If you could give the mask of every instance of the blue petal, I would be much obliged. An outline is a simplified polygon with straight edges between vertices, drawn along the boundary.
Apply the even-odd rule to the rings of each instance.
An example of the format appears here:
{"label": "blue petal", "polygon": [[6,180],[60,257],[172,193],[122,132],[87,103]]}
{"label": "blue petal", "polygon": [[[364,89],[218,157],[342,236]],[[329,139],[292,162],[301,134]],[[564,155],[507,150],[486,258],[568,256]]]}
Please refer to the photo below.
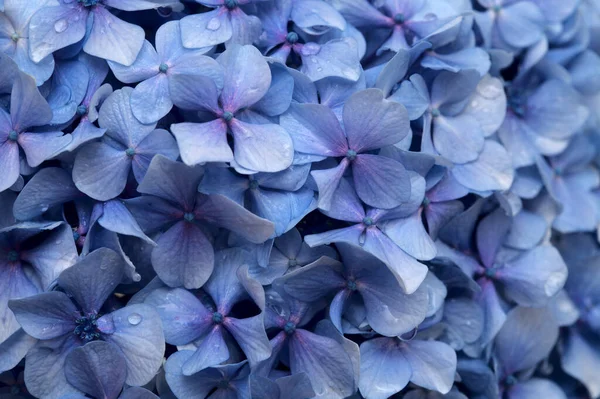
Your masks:
{"label": "blue petal", "polygon": [[372,399],[385,399],[401,391],[409,382],[412,372],[410,366],[400,350],[398,350],[397,345],[394,338],[376,338],[363,342],[360,347],[361,357],[361,366],[360,389],[361,394],[367,398]]}
{"label": "blue petal", "polygon": [[83,392],[95,397],[103,397],[109,399],[115,399],[119,394],[125,381],[126,373],[126,363],[118,348],[108,343],[100,341],[95,341],[75,349],[67,356],[65,364],[65,375],[68,382],[76,388]]}

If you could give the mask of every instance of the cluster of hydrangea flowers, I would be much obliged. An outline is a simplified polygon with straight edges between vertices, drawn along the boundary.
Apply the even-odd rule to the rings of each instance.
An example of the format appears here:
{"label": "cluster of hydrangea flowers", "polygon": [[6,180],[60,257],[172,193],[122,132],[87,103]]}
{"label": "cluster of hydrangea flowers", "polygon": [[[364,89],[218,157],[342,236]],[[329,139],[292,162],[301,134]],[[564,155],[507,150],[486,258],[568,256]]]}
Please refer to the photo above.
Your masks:
{"label": "cluster of hydrangea flowers", "polygon": [[149,0],[0,0],[0,394],[2,398],[97,399],[293,399],[480,398],[533,399],[600,398],[600,1],[594,0]]}

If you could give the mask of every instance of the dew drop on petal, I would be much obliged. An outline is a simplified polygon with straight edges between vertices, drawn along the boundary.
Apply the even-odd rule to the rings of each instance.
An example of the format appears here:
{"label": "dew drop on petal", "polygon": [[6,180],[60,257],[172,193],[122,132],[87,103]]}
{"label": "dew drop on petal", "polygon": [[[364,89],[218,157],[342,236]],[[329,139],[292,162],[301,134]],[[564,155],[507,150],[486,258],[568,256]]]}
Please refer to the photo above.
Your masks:
{"label": "dew drop on petal", "polygon": [[218,29],[219,29],[221,24],[219,19],[217,18],[212,18],[207,24],[206,28],[209,30],[214,31]]}
{"label": "dew drop on petal", "polygon": [[57,33],[61,33],[65,31],[67,29],[68,25],[68,23],[66,19],[59,19],[54,25],[54,29]]}
{"label": "dew drop on petal", "polygon": [[142,320],[142,316],[140,314],[136,313],[133,313],[129,315],[127,319],[130,324],[135,326],[136,325],[140,324]]}

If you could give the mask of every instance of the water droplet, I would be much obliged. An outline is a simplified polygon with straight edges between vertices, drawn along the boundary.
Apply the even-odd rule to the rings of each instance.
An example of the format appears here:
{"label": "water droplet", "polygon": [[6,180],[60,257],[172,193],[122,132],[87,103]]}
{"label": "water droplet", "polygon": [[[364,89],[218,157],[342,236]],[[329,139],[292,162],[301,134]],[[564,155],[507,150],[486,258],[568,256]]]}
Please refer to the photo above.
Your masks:
{"label": "water droplet", "polygon": [[67,20],[65,19],[60,19],[54,24],[54,28],[57,33],[61,33],[65,31],[67,29],[68,25]]}
{"label": "water droplet", "polygon": [[220,20],[219,19],[215,17],[208,21],[206,28],[209,30],[214,31],[220,28],[221,24]]}
{"label": "water droplet", "polygon": [[324,69],[322,67],[318,67],[317,70],[319,72],[320,72]]}
{"label": "water droplet", "polygon": [[100,267],[101,270],[106,270],[108,266],[107,263],[103,262],[102,262],[99,267]]}
{"label": "water droplet", "polygon": [[141,275],[137,273],[133,274],[132,278],[134,282],[138,282],[141,281]]}
{"label": "water droplet", "polygon": [[140,324],[142,320],[142,316],[140,314],[136,313],[133,313],[128,316],[128,321],[130,324],[135,326],[136,325]]}
{"label": "water droplet", "polygon": [[321,48],[321,46],[315,43],[309,42],[302,46],[301,50],[301,54],[305,56],[315,55],[319,53]]}

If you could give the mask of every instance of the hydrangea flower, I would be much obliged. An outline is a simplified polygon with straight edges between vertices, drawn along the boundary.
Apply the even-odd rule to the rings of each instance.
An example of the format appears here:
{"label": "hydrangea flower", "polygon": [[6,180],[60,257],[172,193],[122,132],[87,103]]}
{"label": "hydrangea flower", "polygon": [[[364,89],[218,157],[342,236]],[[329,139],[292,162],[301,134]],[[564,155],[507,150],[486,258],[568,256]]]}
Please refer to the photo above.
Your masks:
{"label": "hydrangea flower", "polygon": [[402,293],[402,288],[386,265],[359,247],[339,242],[336,246],[341,253],[343,263],[324,257],[306,266],[289,273],[277,280],[287,294],[301,301],[312,302],[325,298],[332,297],[329,315],[335,326],[342,332],[342,315],[353,296],[360,295],[366,309],[366,317],[373,330],[380,334],[388,336],[397,336],[413,330],[425,319],[428,308],[429,299],[426,291],[418,290],[409,296]]}
{"label": "hydrangea flower", "polygon": [[131,83],[140,82],[131,94],[131,108],[134,115],[139,121],[145,124],[155,123],[167,114],[171,109],[173,105],[170,92],[170,81],[174,74],[197,74],[215,79],[218,86],[222,87],[222,78],[217,63],[212,59],[204,55],[209,49],[189,50],[183,47],[181,42],[180,23],[176,21],[170,21],[161,26],[156,33],[156,49],[146,40],[134,63],[128,67],[115,62],[109,61],[110,68],[118,79],[124,83]]}
{"label": "hydrangea flower", "polygon": [[131,65],[135,60],[143,45],[144,39],[144,33],[142,28],[114,16],[107,7],[125,11],[133,11],[150,9],[175,3],[175,0],[54,0],[39,9],[31,18],[29,28],[29,53],[32,61],[38,63],[54,52],[85,39],[83,51],[91,55],[125,65]]}
{"label": "hydrangea flower", "polygon": [[[414,171],[414,176],[416,182],[413,189],[411,201],[403,206],[389,210],[384,210],[376,208],[365,208],[349,183],[342,179],[333,202],[334,205],[330,211],[324,213],[330,217],[352,223],[352,226],[332,230],[319,234],[305,236],[306,243],[312,247],[333,242],[337,243],[342,242],[359,246],[376,257],[387,265],[401,285],[405,293],[413,294],[424,280],[427,273],[427,267],[405,251],[411,248],[421,248],[412,244],[427,234],[420,223],[414,226],[420,229],[404,229],[403,220],[418,209],[423,199],[423,187],[415,187],[421,179]],[[408,230],[415,236],[408,234]]]}
{"label": "hydrangea flower", "polygon": [[390,0],[375,2],[370,2],[366,0],[329,0],[332,4],[344,17],[351,24],[360,29],[372,29],[374,46],[378,55],[388,50],[394,52],[409,48],[420,39],[427,40],[429,35],[436,34],[446,37],[446,41],[452,41],[457,33],[461,18],[451,4],[442,1],[426,0],[406,0],[398,1]]}
{"label": "hydrangea flower", "polygon": [[[225,195],[259,216],[275,223],[275,235],[279,236],[285,233],[307,214],[317,208],[313,190],[305,186],[310,170],[310,165],[302,165],[300,166],[293,166],[283,171],[275,173],[258,173],[250,176],[237,175],[233,172],[221,167],[207,168],[199,190],[208,194],[214,193]],[[222,183],[228,181],[227,186]]]}
{"label": "hydrangea flower", "polygon": [[[68,355],[75,349],[95,340],[102,340],[118,348],[112,353],[125,360],[127,372],[126,382],[130,385],[143,385],[150,381],[161,365],[164,351],[164,339],[158,314],[149,306],[141,304],[130,305],[106,314],[101,307],[122,279],[123,263],[114,250],[100,249],[85,257],[74,266],[62,272],[56,283],[64,291],[52,291],[21,299],[11,300],[9,306],[26,333],[39,340],[35,347],[27,354],[25,380],[28,390],[36,396],[58,396],[78,391],[67,382],[66,368],[82,368],[80,357]],[[67,361],[76,363],[66,367]]]}
{"label": "hydrangea flower", "polygon": [[[291,165],[293,158],[293,147],[289,132],[248,108],[253,107],[269,116],[277,116],[268,111],[268,105],[286,99],[278,96],[279,92],[268,94],[272,81],[269,65],[257,49],[252,46],[231,46],[216,59],[222,68],[222,78],[216,81],[201,76],[177,75],[171,79],[171,93],[174,104],[184,109],[202,110],[209,114],[212,120],[202,123],[181,123],[172,125],[171,129],[177,140],[183,161],[189,165],[207,162],[234,162],[245,173],[256,171],[267,172],[277,172],[285,169]],[[227,132],[232,134],[234,141],[233,153],[227,141]]]}
{"label": "hydrangea flower", "polygon": [[207,225],[221,227],[234,231],[253,243],[262,243],[273,235],[274,227],[272,223],[251,213],[233,201],[220,194],[205,195],[196,191],[203,175],[203,170],[199,167],[193,168],[158,155],[152,161],[147,173],[138,190],[143,196],[125,201],[126,204],[143,230],[150,234],[163,230],[163,234],[156,239],[157,246],[152,250],[152,264],[158,276],[168,285],[174,287],[199,288],[209,279],[214,267],[214,253]]}
{"label": "hydrangea flower", "polygon": [[19,74],[15,80],[11,95],[10,114],[0,108],[0,168],[3,172],[0,178],[0,192],[12,186],[18,179],[20,174],[21,150],[25,153],[27,165],[32,168],[38,166],[44,161],[56,155],[71,141],[70,137],[59,131],[52,132],[31,132],[31,128],[46,125],[52,118],[52,111],[37,89],[34,80],[27,75]]}
{"label": "hydrangea flower", "polygon": [[77,152],[73,168],[73,180],[78,189],[97,200],[107,200],[118,196],[126,186],[131,171],[138,182],[142,181],[152,159],[157,153],[174,160],[178,155],[175,141],[168,131],[160,129],[155,129],[156,124],[145,125],[139,122],[132,113],[130,102],[133,90],[126,87],[113,93],[104,101],[99,113],[99,124],[106,132],[103,141],[90,143]]}
{"label": "hydrangea flower", "polygon": [[[353,38],[345,37],[325,41],[321,38],[327,32],[334,29],[342,31],[346,28],[346,21],[333,7],[321,0],[301,1],[284,0],[277,2],[266,2],[258,4],[258,15],[263,21],[263,32],[258,41],[258,45],[264,49],[266,55],[285,64],[289,60],[293,63],[294,56],[299,57],[301,61],[300,71],[313,81],[317,81],[329,77],[337,77],[354,81],[359,78],[361,71],[357,43]],[[318,36],[312,40],[307,38],[307,34]],[[293,22],[294,28],[288,28],[289,22]]]}
{"label": "hydrangea flower", "polygon": [[47,290],[62,271],[73,265],[77,258],[77,251],[70,237],[70,229],[63,222],[22,222],[0,229],[0,261],[2,265],[0,269],[2,273],[0,295],[0,342],[4,341],[20,327],[7,304],[10,300],[28,297]]}
{"label": "hydrangea flower", "polygon": [[408,174],[402,165],[394,160],[368,153],[373,150],[400,142],[410,130],[406,109],[401,105],[385,100],[381,91],[377,89],[369,89],[353,94],[346,102],[343,112],[343,131],[333,112],[325,106],[314,104],[292,104],[288,112],[281,117],[282,126],[291,133],[296,152],[321,156],[342,158],[339,164],[332,169],[315,170],[311,173],[319,189],[319,208],[326,210],[331,208],[334,195],[346,170],[351,169],[355,187],[360,198],[369,205],[385,209],[397,207],[410,197],[410,182]]}
{"label": "hydrangea flower", "polygon": [[20,70],[33,77],[38,85],[40,85],[50,78],[54,70],[54,58],[50,55],[42,59],[37,62],[33,62],[29,56],[29,48],[30,44],[28,31],[31,18],[39,9],[53,2],[55,0],[34,0],[24,3],[17,0],[6,0],[0,18],[0,50],[11,57],[17,64]]}
{"label": "hydrangea flower", "polygon": [[275,291],[270,291],[266,293],[265,326],[268,330],[276,330],[276,335],[270,340],[273,354],[259,365],[256,372],[261,376],[268,376],[273,368],[277,366],[283,354],[287,352],[289,357],[289,366],[292,376],[303,372],[308,376],[317,397],[343,398],[352,395],[356,390],[357,383],[351,356],[346,350],[343,345],[332,338],[314,333],[302,328],[314,315],[314,306],[288,297],[283,297]]}
{"label": "hydrangea flower", "polygon": [[170,388],[176,396],[180,398],[201,399],[207,398],[209,394],[217,397],[221,396],[225,397],[246,398],[255,397],[251,393],[249,381],[250,368],[246,360],[238,363],[228,364],[207,368],[197,373],[188,376],[182,373],[183,366],[193,355],[193,351],[187,350],[181,350],[170,356],[165,365],[166,378]]}
{"label": "hydrangea flower", "polygon": [[262,22],[255,16],[246,14],[240,6],[251,4],[262,0],[195,0],[196,2],[208,7],[215,8],[211,11],[197,14],[186,17],[181,20],[181,35],[183,46],[187,48],[200,48],[217,45],[222,43],[244,45],[253,43],[261,33]]}
{"label": "hydrangea flower", "polygon": [[[147,296],[144,301],[157,309],[163,322],[165,337],[169,344],[181,346],[190,344],[196,350],[181,363],[183,376],[191,376],[210,367],[214,367],[227,361],[236,359],[235,349],[227,349],[233,343],[237,344],[252,366],[269,357],[271,350],[263,324],[264,292],[260,285],[249,277],[247,268],[242,267],[244,260],[244,250],[230,249],[215,253],[215,269],[208,281],[202,287],[203,293],[195,294],[180,288],[166,288],[158,289]],[[250,317],[239,317],[232,310],[236,304],[249,298],[258,308],[261,313]]]}

